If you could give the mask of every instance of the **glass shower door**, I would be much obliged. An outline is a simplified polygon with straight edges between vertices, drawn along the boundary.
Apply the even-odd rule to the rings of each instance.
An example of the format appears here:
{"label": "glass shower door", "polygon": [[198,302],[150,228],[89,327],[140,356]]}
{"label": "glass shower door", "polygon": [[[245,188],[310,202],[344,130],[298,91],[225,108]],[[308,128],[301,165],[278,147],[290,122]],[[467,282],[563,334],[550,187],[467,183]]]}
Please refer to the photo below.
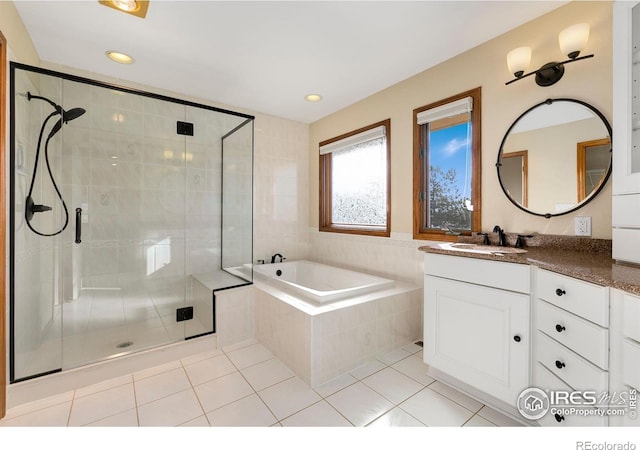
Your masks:
{"label": "glass shower door", "polygon": [[185,137],[176,133],[176,122],[185,120],[185,106],[93,85],[64,80],[63,91],[64,104],[86,105],[90,120],[70,122],[64,129],[62,149],[63,187],[73,214],[73,224],[63,237],[62,252],[63,291],[63,370],[111,357],[184,339],[184,322],[176,322],[176,310],[186,305],[185,256],[185,212],[186,178]]}
{"label": "glass shower door", "polygon": [[215,290],[244,285],[251,281],[253,117],[204,105],[178,100],[11,62],[12,134],[10,325],[10,381],[15,382],[215,332]]}
{"label": "glass shower door", "polygon": [[177,311],[186,304],[185,238],[186,210],[186,177],[185,136],[176,133],[176,123],[185,119],[185,105],[104,86],[62,78],[50,73],[13,68],[12,222],[11,328],[10,377],[13,382],[185,339],[185,322],[177,322]]}

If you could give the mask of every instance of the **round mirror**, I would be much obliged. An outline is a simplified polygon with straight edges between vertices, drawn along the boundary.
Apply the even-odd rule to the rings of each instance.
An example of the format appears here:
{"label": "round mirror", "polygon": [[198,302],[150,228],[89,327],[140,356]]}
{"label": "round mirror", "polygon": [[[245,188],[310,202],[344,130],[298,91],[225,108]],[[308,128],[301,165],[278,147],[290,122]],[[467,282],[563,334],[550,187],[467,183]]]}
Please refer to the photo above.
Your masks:
{"label": "round mirror", "polygon": [[549,218],[569,213],[581,207],[593,199],[604,186],[611,172],[611,127],[603,115],[592,106],[579,100],[560,98],[547,100],[530,108],[517,118],[507,131],[501,143],[496,166],[501,187],[509,199],[519,208],[532,214]]}

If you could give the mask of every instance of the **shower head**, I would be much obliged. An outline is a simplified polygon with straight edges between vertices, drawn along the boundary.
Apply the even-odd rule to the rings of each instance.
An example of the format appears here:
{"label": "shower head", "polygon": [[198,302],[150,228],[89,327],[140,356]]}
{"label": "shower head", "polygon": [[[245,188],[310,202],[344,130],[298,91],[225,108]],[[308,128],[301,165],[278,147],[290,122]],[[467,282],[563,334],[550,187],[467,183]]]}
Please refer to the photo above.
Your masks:
{"label": "shower head", "polygon": [[62,112],[62,116],[56,123],[52,128],[48,136],[48,140],[52,138],[61,128],[63,123],[66,124],[70,121],[75,119],[83,115],[87,111],[82,108],[74,108],[70,110]]}
{"label": "shower head", "polygon": [[86,110],[82,108],[74,108],[68,111],[66,111],[59,105],[47,98],[42,96],[34,95],[29,92],[27,92],[26,96],[30,102],[31,99],[40,99],[48,103],[61,115],[63,120],[65,124],[72,120],[77,118],[84,114]]}
{"label": "shower head", "polygon": [[66,124],[70,121],[75,119],[83,115],[86,111],[85,109],[81,108],[73,108],[72,110],[66,111],[63,110],[62,117],[63,122]]}

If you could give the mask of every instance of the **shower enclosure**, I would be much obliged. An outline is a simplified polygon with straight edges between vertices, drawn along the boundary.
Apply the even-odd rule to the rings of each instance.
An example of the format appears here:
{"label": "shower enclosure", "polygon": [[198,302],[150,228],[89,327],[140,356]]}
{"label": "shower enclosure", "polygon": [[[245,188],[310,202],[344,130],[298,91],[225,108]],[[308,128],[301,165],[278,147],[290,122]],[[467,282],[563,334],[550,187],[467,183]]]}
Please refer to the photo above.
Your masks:
{"label": "shower enclosure", "polygon": [[244,285],[252,282],[253,120],[251,116],[11,62],[11,159],[10,380],[15,382],[215,332],[215,290]]}

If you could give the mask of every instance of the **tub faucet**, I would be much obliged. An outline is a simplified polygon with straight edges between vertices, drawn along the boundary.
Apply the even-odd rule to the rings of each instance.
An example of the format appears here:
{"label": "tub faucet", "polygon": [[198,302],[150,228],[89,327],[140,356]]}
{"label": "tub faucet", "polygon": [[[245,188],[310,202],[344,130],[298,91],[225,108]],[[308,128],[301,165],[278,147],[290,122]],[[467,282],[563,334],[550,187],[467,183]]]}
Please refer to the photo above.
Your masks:
{"label": "tub faucet", "polygon": [[285,258],[279,253],[275,253],[271,258],[271,263],[275,263],[276,262],[276,258],[278,257],[280,258],[279,260],[280,264]]}
{"label": "tub faucet", "polygon": [[496,225],[493,230],[494,233],[498,233],[498,246],[506,246],[506,237],[503,229]]}

